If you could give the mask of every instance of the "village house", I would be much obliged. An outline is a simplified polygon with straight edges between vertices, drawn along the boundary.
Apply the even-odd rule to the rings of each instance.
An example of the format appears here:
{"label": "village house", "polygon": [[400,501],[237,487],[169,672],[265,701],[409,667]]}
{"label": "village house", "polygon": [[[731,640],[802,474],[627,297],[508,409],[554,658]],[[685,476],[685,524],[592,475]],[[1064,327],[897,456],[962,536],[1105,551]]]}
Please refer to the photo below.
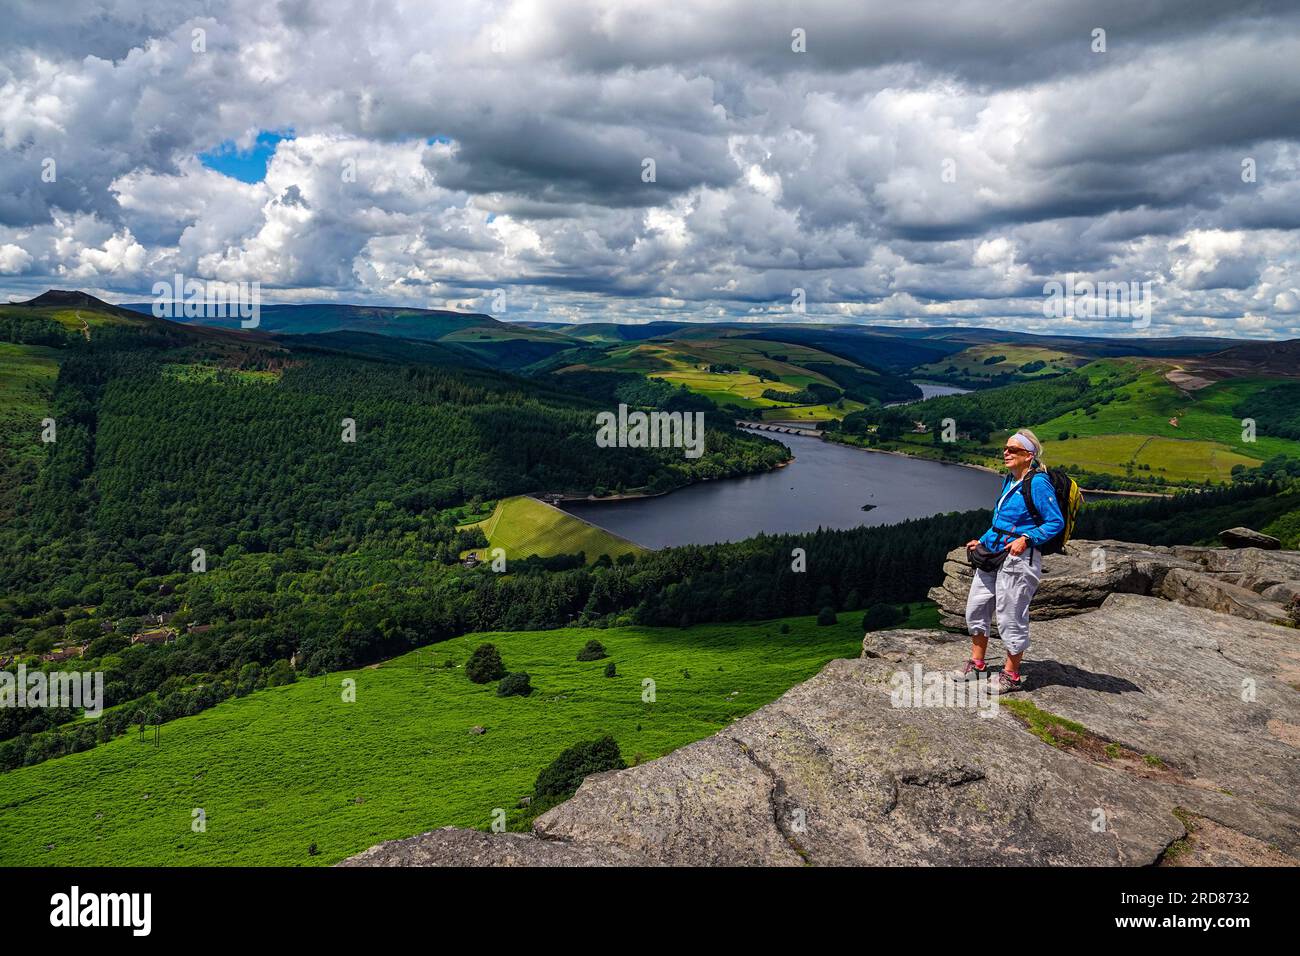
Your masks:
{"label": "village house", "polygon": [[138,633],[132,636],[131,644],[164,644],[175,640],[177,633],[174,628],[164,627]]}

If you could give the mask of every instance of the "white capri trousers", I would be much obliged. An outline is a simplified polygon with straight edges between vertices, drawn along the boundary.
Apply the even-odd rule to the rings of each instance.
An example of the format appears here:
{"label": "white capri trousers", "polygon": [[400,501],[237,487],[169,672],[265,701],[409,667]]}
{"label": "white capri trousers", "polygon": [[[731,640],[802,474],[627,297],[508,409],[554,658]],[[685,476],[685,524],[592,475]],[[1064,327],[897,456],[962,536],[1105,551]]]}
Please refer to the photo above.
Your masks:
{"label": "white capri trousers", "polygon": [[970,634],[989,635],[992,613],[996,610],[998,635],[1007,653],[1017,655],[1024,653],[1029,647],[1029,608],[1041,580],[1041,555],[1036,548],[1018,556],[1009,554],[997,573],[975,569],[966,607],[966,620]]}

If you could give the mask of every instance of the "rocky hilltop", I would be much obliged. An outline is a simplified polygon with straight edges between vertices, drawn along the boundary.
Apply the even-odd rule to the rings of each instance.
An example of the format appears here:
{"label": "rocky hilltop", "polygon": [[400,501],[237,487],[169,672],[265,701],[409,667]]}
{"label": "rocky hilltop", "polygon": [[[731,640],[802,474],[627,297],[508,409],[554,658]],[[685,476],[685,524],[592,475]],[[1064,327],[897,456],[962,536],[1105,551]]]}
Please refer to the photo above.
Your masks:
{"label": "rocky hilltop", "polygon": [[[1248,619],[1287,625],[1295,623],[1291,608],[1300,596],[1300,553],[1277,550],[1277,540],[1243,528],[1224,530],[1220,536],[1231,546],[1223,548],[1181,546],[1155,547],[1111,540],[1071,541],[1068,554],[1049,555],[1044,562],[1044,576],[1031,609],[1031,621],[1048,620],[1079,614],[1099,607],[1114,593],[1151,595]],[[964,629],[965,604],[973,572],[961,547],[949,552],[944,565],[945,581],[927,595],[939,606],[944,626]]]}
{"label": "rocky hilltop", "polygon": [[[1300,638],[1291,618],[1300,589],[1300,554],[1260,548],[1147,548],[1114,541],[1078,542],[1065,554],[1047,558],[1024,691],[998,701],[973,694],[963,701],[944,673],[966,659],[965,637],[950,631],[895,630],[867,634],[861,659],[833,661],[812,679],[714,735],[641,766],[588,777],[573,798],[539,817],[531,834],[496,834],[448,828],[381,844],[340,865],[1001,865],[1294,864],[1300,856]],[[945,583],[932,593],[948,619],[959,625],[969,572],[959,551],[950,556]]]}

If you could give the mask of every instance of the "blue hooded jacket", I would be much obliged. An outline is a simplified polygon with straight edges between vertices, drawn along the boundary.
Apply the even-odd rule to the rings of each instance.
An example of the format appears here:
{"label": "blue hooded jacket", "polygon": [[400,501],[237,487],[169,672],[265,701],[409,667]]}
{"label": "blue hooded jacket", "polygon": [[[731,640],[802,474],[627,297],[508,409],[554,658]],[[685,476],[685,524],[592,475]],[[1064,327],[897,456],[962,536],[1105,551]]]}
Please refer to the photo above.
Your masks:
{"label": "blue hooded jacket", "polygon": [[1045,472],[1037,471],[1029,473],[1024,480],[1030,480],[1030,493],[1044,523],[1036,525],[1025,504],[1017,481],[1008,475],[1004,480],[990,528],[979,540],[989,551],[1000,552],[1023,533],[1033,547],[1038,547],[1061,532],[1065,523],[1050,480]]}

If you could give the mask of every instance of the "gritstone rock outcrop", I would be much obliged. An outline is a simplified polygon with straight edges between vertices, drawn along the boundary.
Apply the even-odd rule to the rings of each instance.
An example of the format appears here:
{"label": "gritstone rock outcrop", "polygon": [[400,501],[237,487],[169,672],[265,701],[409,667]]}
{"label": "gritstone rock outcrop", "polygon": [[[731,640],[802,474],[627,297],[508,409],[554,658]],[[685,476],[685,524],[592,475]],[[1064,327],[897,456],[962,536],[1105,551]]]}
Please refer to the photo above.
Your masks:
{"label": "gritstone rock outcrop", "polygon": [[[942,675],[966,659],[965,637],[949,631],[892,630],[867,634],[861,659],[832,661],[818,675],[716,734],[643,765],[588,777],[573,798],[538,817],[530,834],[494,834],[448,828],[378,845],[341,865],[1125,865],[1183,862],[1288,864],[1300,861],[1300,632],[1289,626],[1280,601],[1300,588],[1300,554],[1282,551],[1144,547],[1115,541],[1077,542],[1066,555],[1048,557],[1025,672],[1030,687],[993,706],[987,698],[970,706],[897,706],[899,689],[918,675],[935,695],[957,691]],[[931,594],[959,626],[970,572],[957,549],[946,564],[947,580]]]}

